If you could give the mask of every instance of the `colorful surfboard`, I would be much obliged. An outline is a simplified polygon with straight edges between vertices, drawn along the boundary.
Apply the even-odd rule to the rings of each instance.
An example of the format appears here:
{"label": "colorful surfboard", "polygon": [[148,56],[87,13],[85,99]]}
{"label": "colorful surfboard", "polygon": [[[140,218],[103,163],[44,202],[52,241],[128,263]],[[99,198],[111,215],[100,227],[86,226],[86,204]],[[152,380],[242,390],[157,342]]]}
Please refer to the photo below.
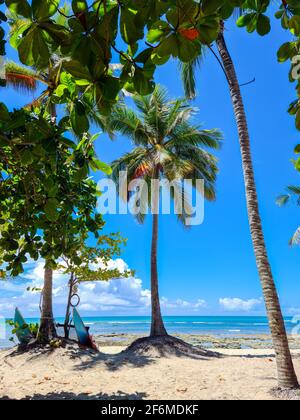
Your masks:
{"label": "colorful surfboard", "polygon": [[89,334],[88,330],[85,326],[77,310],[74,307],[73,314],[73,321],[78,339],[79,343],[82,345],[90,347],[91,345],[91,338]]}
{"label": "colorful surfboard", "polygon": [[25,320],[20,312],[18,308],[17,309],[16,307],[14,320],[16,335],[18,339],[21,344],[28,344],[33,337],[29,329]]}

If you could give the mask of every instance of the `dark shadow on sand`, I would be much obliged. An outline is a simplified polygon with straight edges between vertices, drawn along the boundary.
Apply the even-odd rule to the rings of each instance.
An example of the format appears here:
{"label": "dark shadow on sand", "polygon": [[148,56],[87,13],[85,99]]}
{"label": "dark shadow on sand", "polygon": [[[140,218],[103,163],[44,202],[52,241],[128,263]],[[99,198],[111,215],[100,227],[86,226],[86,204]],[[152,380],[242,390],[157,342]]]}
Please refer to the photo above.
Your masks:
{"label": "dark shadow on sand", "polygon": [[[69,340],[63,340],[61,348],[65,349],[66,353],[71,360],[74,360],[74,370],[84,370],[91,369],[98,365],[102,365],[109,371],[116,371],[124,366],[128,366],[134,368],[141,368],[151,364],[155,364],[159,359],[169,357],[188,358],[196,360],[206,360],[225,357],[223,355],[209,351],[199,347],[193,346],[183,341],[168,335],[167,337],[146,337],[137,340],[133,343],[125,350],[115,355],[108,354],[79,346],[75,341]],[[7,359],[23,354],[28,353],[28,361],[43,357],[47,357],[57,351],[49,346],[44,347],[40,346],[34,346],[25,348],[20,346],[8,355]]]}
{"label": "dark shadow on sand", "polygon": [[[81,361],[75,368],[81,370],[90,369],[99,364],[104,363],[107,369],[111,371],[115,371],[125,366],[130,366],[136,368],[140,368],[154,363],[161,358],[166,358],[171,356],[181,358],[190,358],[196,360],[207,360],[215,358],[222,358],[223,355],[206,350],[199,347],[192,346],[176,338],[168,336],[167,338],[150,338],[148,337],[137,340],[133,343],[125,350],[118,354],[112,355],[101,353],[93,353],[89,354],[89,360]],[[80,361],[80,355],[73,354],[71,357],[75,358],[79,356]]]}
{"label": "dark shadow on sand", "polygon": [[[56,392],[45,394],[46,395],[40,394],[35,394],[31,396],[27,396],[20,400],[97,400],[102,401],[109,400],[113,401],[114,400],[142,400],[146,398],[148,394],[142,393],[136,393],[130,394],[126,393],[119,391],[111,395],[103,393],[92,395],[84,393],[77,394],[69,392],[60,392],[54,393]],[[5,396],[0,398],[0,400],[14,400]]]}

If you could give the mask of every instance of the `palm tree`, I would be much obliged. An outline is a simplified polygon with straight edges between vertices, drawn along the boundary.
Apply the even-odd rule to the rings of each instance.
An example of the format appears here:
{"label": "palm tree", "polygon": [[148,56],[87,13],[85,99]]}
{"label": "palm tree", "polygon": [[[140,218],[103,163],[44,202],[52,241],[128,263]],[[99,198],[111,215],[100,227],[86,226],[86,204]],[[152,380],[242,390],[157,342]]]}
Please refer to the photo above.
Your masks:
{"label": "palm tree", "polygon": [[[234,64],[226,44],[224,36],[224,25],[222,21],[220,32],[216,42],[221,61],[228,83],[238,130],[243,169],[248,213],[249,222],[256,262],[260,278],[276,356],[279,386],[285,388],[294,388],[298,387],[298,383],[289,347],[286,329],[278,295],[267,252],[263,231],[259,208],[255,179],[250,144],[250,137],[248,127],[247,118],[239,83]],[[188,97],[195,97],[195,75],[194,71],[196,62],[183,65],[183,70],[184,82]]]}
{"label": "palm tree", "polygon": [[[166,337],[167,333],[162,319],[159,292],[157,256],[158,252],[159,212],[160,193],[158,188],[152,188],[152,195],[148,194],[151,189],[154,180],[161,181],[163,177],[173,184],[172,196],[176,207],[182,199],[185,204],[185,210],[178,215],[180,221],[185,223],[190,204],[182,192],[181,179],[193,179],[193,186],[197,188],[196,179],[204,179],[204,196],[209,200],[215,200],[215,184],[217,172],[217,160],[206,148],[215,149],[219,148],[222,137],[218,130],[203,130],[198,126],[191,123],[190,119],[195,113],[195,109],[189,106],[186,100],[181,99],[173,101],[168,100],[167,92],[158,86],[152,95],[146,97],[134,96],[133,100],[139,112],[137,113],[124,105],[116,107],[111,117],[110,122],[111,129],[131,139],[135,147],[132,151],[112,163],[113,177],[121,195],[121,187],[119,179],[120,172],[127,171],[128,183],[143,179],[146,192],[140,190],[140,206],[143,211],[139,212],[137,216],[139,222],[144,223],[146,209],[150,209],[153,215],[151,258],[151,292],[152,314],[151,337]],[[131,196],[127,187],[123,199],[130,201]]]}

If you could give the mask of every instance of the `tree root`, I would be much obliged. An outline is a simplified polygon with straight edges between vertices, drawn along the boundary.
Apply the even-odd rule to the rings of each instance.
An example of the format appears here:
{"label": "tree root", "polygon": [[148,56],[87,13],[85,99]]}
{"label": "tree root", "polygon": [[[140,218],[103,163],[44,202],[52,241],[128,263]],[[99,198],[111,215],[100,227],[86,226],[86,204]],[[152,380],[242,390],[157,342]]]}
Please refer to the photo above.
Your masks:
{"label": "tree root", "polygon": [[201,358],[205,359],[215,357],[221,357],[220,354],[216,353],[197,347],[191,345],[177,338],[167,335],[165,336],[161,336],[149,337],[141,338],[133,342],[123,353],[124,355],[131,356],[164,357],[172,356],[183,357],[189,357],[201,359]]}

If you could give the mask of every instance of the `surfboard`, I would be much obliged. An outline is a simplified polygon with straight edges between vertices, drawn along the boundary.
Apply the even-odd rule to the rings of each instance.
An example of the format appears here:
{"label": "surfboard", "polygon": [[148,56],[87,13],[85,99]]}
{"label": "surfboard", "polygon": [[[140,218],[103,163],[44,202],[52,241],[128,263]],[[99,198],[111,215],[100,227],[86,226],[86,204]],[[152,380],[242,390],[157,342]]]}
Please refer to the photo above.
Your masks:
{"label": "surfboard", "polygon": [[82,345],[90,347],[91,345],[91,339],[89,333],[82,320],[77,310],[74,307],[73,312],[73,321],[78,339],[79,343]]}
{"label": "surfboard", "polygon": [[33,337],[29,329],[25,320],[20,312],[18,308],[17,309],[16,307],[14,320],[15,328],[16,335],[21,345],[22,344],[28,344],[29,342]]}

